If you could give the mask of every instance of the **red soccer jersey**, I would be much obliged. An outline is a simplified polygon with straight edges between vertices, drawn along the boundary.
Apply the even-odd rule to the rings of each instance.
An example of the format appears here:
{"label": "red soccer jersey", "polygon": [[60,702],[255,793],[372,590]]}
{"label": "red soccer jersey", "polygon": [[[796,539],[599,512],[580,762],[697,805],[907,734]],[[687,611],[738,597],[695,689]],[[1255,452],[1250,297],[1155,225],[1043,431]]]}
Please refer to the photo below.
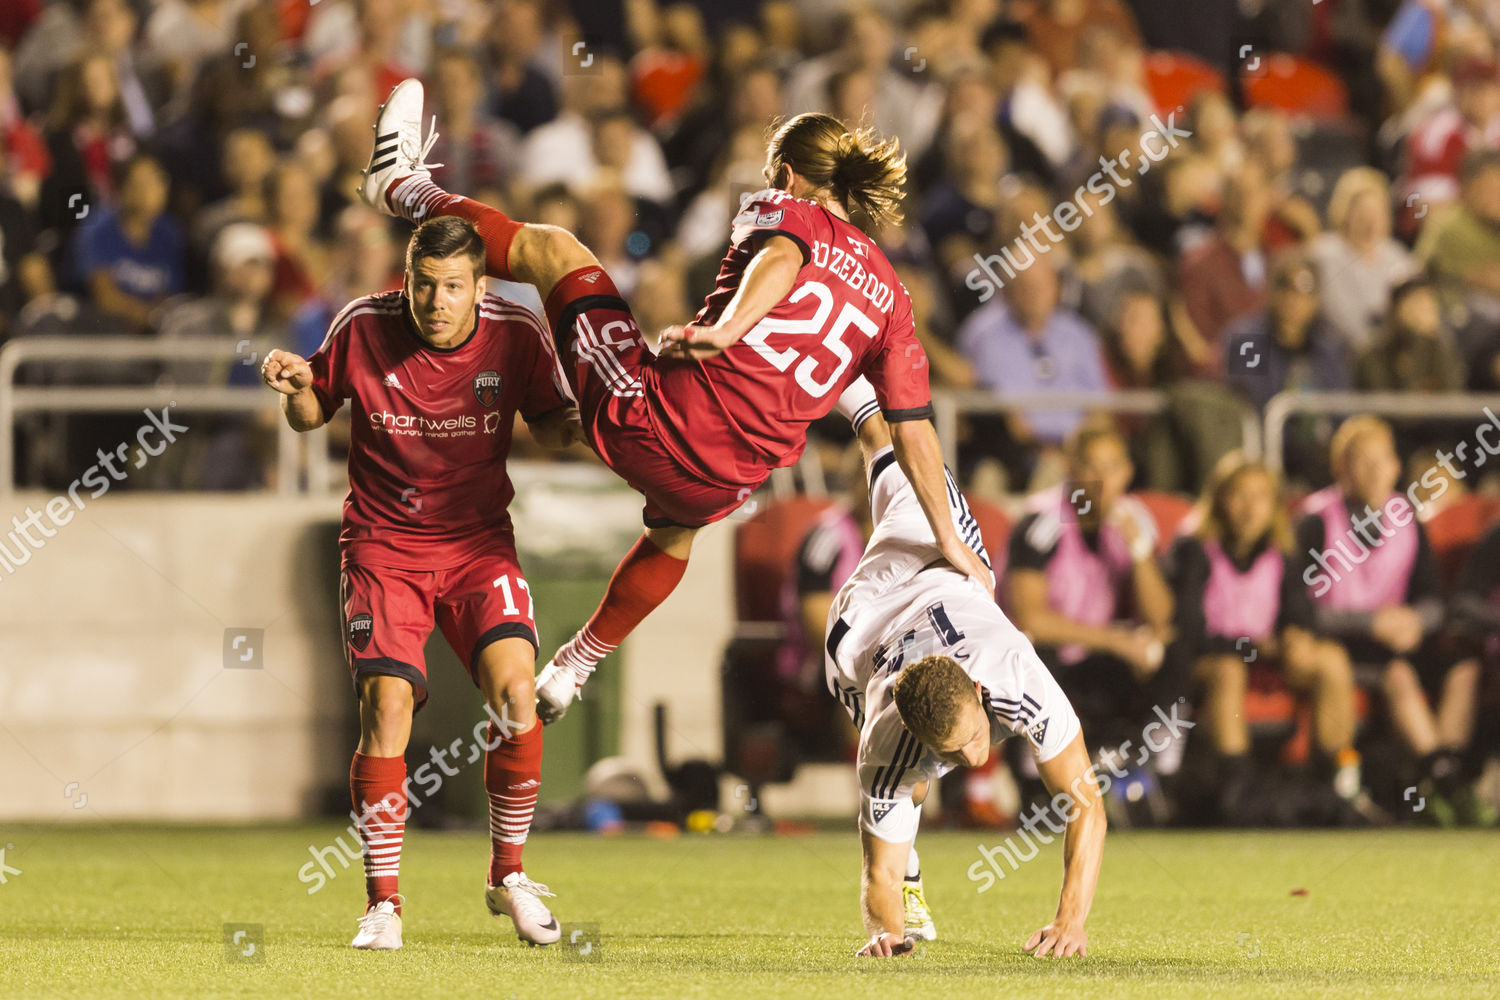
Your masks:
{"label": "red soccer jersey", "polygon": [[344,503],[340,541],[344,562],[397,568],[436,570],[459,565],[496,538],[512,534],[507,507],[514,493],[506,468],[515,412],[530,420],[568,403],[558,385],[550,341],[530,310],[491,294],[480,299],[475,331],[461,344],[444,350],[421,340],[408,315],[406,295],[398,290],[354,300],[337,316],[324,343],[309,360],[314,376],[312,387],[326,419],[351,399],[350,491]]}
{"label": "red soccer jersey", "polygon": [[909,296],[886,257],[862,231],[816,204],[777,190],[765,190],[748,199],[733,224],[731,246],[721,265],[715,287],[694,322],[712,325],[735,294],[746,268],[764,239],[774,234],[789,237],[801,247],[804,261],[790,293],[734,346],[704,362],[663,360],[652,367],[653,389],[648,395],[662,443],[688,470],[710,482],[731,486],[760,483],[769,469],[795,464],[805,447],[807,424],[828,414],[843,390],[860,374],[869,378],[888,420],[919,419],[932,415],[926,356],[915,336]]}

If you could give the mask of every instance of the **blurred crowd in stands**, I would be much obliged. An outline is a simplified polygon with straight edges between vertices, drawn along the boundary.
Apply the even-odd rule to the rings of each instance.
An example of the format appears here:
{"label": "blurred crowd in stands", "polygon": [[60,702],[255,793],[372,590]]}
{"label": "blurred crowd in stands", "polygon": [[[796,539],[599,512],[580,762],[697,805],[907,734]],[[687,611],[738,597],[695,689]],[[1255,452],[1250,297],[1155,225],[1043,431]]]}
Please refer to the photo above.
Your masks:
{"label": "blurred crowd in stands", "polygon": [[[1381,806],[1409,774],[1445,801],[1462,799],[1498,718],[1481,663],[1494,661],[1493,579],[1500,558],[1476,435],[1485,413],[1394,419],[1301,414],[1288,421],[1280,471],[1239,456],[1245,423],[1284,390],[1372,390],[1411,393],[1500,390],[1500,9],[1497,0],[751,0],[730,4],[698,0],[6,0],[0,21],[0,343],[37,334],[223,341],[246,348],[224,363],[174,361],[71,373],[66,383],[256,385],[254,358],[272,345],[310,354],[346,300],[398,284],[405,230],[357,201],[375,109],[394,82],[418,74],[437,118],[436,181],[520,217],[574,229],[608,268],[647,332],[689,319],[712,282],[741,195],[760,188],[767,127],[780,115],[823,109],[899,137],[909,160],[906,224],[875,234],[909,289],[935,387],[1049,395],[1127,389],[1162,393],[1154,413],[1028,407],[964,417],[956,471],[970,493],[1005,514],[992,541],[1006,607],[1038,641],[1102,731],[1147,720],[1135,710],[1190,690],[1218,759],[1219,787],[1250,788],[1246,702],[1267,691],[1266,664],[1311,708],[1300,748],[1353,803],[1373,783],[1348,770],[1360,719],[1382,717],[1408,765],[1382,770]],[[268,421],[224,415],[136,485],[245,490],[272,482]],[[1303,580],[1308,551],[1335,547],[1341,501],[1351,511],[1410,496],[1414,527],[1347,571],[1368,583],[1310,597]],[[55,486],[76,477],[96,439],[119,440],[131,429],[110,417],[25,417],[18,433],[21,483]],[[854,513],[785,554],[786,620],[822,632],[807,596],[829,593],[860,534]],[[776,660],[790,690],[818,687],[796,649]],[[1155,514],[1202,494],[1181,543]],[[1442,540],[1435,525],[1450,507],[1469,526]],[[1251,792],[1209,810],[1246,821]],[[831,469],[846,428],[819,427]],[[1470,466],[1440,460],[1468,441]],[[39,367],[22,378],[52,384],[63,376]],[[1275,592],[1274,610],[1248,611]]]}

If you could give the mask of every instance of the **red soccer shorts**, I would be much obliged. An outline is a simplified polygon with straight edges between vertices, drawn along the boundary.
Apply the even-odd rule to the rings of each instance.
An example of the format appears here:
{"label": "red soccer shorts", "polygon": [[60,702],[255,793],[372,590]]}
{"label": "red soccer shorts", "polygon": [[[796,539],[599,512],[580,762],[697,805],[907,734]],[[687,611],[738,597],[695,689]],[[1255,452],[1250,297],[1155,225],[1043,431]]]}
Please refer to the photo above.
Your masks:
{"label": "red soccer shorts", "polygon": [[547,311],[557,344],[558,363],[574,394],[591,446],[612,470],[646,498],[642,518],[648,527],[698,527],[720,520],[743,505],[755,486],[730,487],[709,483],[687,471],[663,446],[646,403],[647,370],[655,360],[624,300],[601,268],[574,272],[559,283],[547,300]]}
{"label": "red soccer shorts", "polygon": [[427,701],[427,672],[424,648],[435,622],[475,683],[479,653],[488,645],[506,637],[521,637],[538,647],[532,597],[512,545],[492,547],[457,567],[434,571],[374,567],[345,562],[341,575],[342,628],[346,660],[355,683],[364,675],[381,674],[402,677],[413,685],[418,709]]}

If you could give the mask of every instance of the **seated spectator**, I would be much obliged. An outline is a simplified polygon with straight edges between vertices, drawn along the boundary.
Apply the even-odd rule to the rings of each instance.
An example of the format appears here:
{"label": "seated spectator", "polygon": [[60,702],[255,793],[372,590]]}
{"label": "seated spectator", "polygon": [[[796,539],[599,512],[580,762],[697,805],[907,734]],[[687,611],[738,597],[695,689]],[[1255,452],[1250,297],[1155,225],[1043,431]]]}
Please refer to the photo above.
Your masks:
{"label": "seated spectator", "polygon": [[667,7],[651,23],[656,29],[630,62],[631,90],[635,105],[645,110],[647,127],[659,134],[669,131],[691,104],[696,90],[705,76],[711,48],[701,12],[691,4],[677,3]]}
{"label": "seated spectator", "polygon": [[1415,233],[1423,217],[1459,198],[1463,162],[1474,152],[1500,150],[1500,71],[1491,57],[1467,57],[1458,62],[1452,73],[1452,97],[1448,102],[1424,115],[1406,138],[1404,169],[1397,188],[1406,207],[1403,214],[1403,233]]}
{"label": "seated spectator", "polygon": [[52,270],[45,256],[39,251],[38,236],[33,216],[13,193],[13,182],[9,180],[6,169],[8,156],[4,145],[0,142],[0,343],[15,332],[10,326],[27,302],[56,292]]}
{"label": "seated spectator", "polygon": [[1078,433],[1068,445],[1069,473],[1064,485],[1036,494],[1026,502],[1028,511],[1011,532],[1007,567],[1007,604],[1014,622],[1028,635],[1077,710],[1090,737],[1109,746],[1126,737],[1138,742],[1141,727],[1151,716],[1151,705],[1168,706],[1181,694],[1174,676],[1160,672],[1173,611],[1173,595],[1155,559],[1155,526],[1150,514],[1138,501],[1124,494],[1134,473],[1123,438],[1114,430],[1089,428]]}
{"label": "seated spectator", "polygon": [[520,140],[514,126],[491,117],[483,105],[484,83],[482,69],[472,55],[460,49],[446,49],[437,55],[429,99],[434,102],[441,126],[429,159],[443,165],[433,169],[434,181],[449,191],[474,191],[485,186],[497,186],[509,181],[515,169]]}
{"label": "seated spectator", "polygon": [[1421,765],[1423,794],[1451,800],[1463,785],[1462,757],[1472,731],[1473,705],[1472,674],[1450,671],[1451,659],[1436,642],[1444,617],[1441,582],[1432,549],[1407,497],[1395,491],[1401,467],[1390,425],[1377,417],[1362,415],[1348,418],[1335,434],[1329,451],[1335,483],[1304,500],[1296,531],[1298,549],[1309,554],[1303,577],[1314,603],[1316,631],[1341,643],[1356,667],[1356,677],[1380,690],[1396,734]]}
{"label": "seated spectator", "polygon": [[100,55],[109,60],[117,78],[127,124],[134,135],[141,140],[149,138],[157,129],[157,113],[165,104],[170,94],[168,79],[155,67],[146,65],[136,56],[135,43],[139,22],[135,8],[126,0],[87,0],[79,51]]}
{"label": "seated spectator", "polygon": [[1475,152],[1465,159],[1461,177],[1461,201],[1452,210],[1425,227],[1417,248],[1417,253],[1447,298],[1471,309],[1487,323],[1500,323],[1500,151]]}
{"label": "seated spectator", "polygon": [[[956,347],[972,364],[978,384],[1004,395],[1022,392],[1100,391],[1108,388],[1098,336],[1081,318],[1059,306],[1060,281],[1051,257],[1039,254],[1006,283],[1002,293],[968,316],[957,331]],[[1039,449],[1055,448],[1080,426],[1085,416],[1079,411],[1050,409],[1014,412],[1006,418],[1011,442],[1023,453],[1007,456],[1007,466],[1024,474],[1013,479],[1024,483]],[[1025,246],[1017,239],[1015,247]]]}
{"label": "seated spectator", "polygon": [[1186,347],[1195,372],[1204,377],[1222,379],[1225,374],[1225,332],[1233,322],[1262,308],[1268,257],[1261,241],[1271,206],[1271,194],[1264,170],[1256,165],[1245,165],[1227,178],[1214,234],[1179,258],[1177,284],[1196,335],[1189,337]]}
{"label": "seated spectator", "polygon": [[1321,221],[1316,210],[1308,200],[1299,193],[1296,177],[1299,153],[1297,140],[1290,115],[1278,109],[1259,107],[1248,110],[1241,122],[1247,162],[1258,164],[1265,173],[1270,193],[1270,208],[1261,242],[1269,255],[1302,244],[1315,238],[1321,232]]}
{"label": "seated spectator", "polygon": [[[521,147],[519,165],[523,181],[534,188],[561,181],[580,193],[596,182],[601,168],[596,152],[597,126],[615,121],[628,105],[625,71],[618,59],[600,55],[597,75],[572,74],[564,78],[564,109],[552,120],[528,132]],[[622,156],[625,164],[619,176],[629,194],[666,204],[674,192],[664,156],[653,135],[631,122]],[[612,131],[604,137],[606,146],[613,150],[616,138]]]}
{"label": "seated spectator", "polygon": [[[177,360],[167,363],[165,375],[182,386],[227,385],[255,385],[259,383],[257,361],[271,348],[285,341],[285,324],[277,319],[272,308],[275,248],[269,231],[255,223],[237,222],[226,227],[216,236],[211,253],[211,289],[207,296],[177,299],[163,310],[158,334],[164,341],[217,339],[238,346],[235,359],[222,361]],[[195,423],[195,433],[186,447],[177,450],[157,474],[193,489],[234,490],[254,488],[262,483],[262,462],[256,434],[257,421],[253,415],[236,414],[209,417]]]}
{"label": "seated spectator", "polygon": [[554,119],[559,109],[557,82],[548,70],[549,42],[556,43],[548,34],[546,4],[539,0],[499,0],[493,7],[494,13],[486,33],[489,101],[489,112],[500,120],[507,121],[523,134]]}
{"label": "seated spectator", "polygon": [[1003,141],[990,120],[966,115],[952,124],[945,136],[947,174],[923,197],[920,224],[935,257],[955,287],[961,284],[963,275],[973,268],[972,254],[992,244],[1001,197],[1001,187],[1008,165],[1008,154]]}
{"label": "seated spectator", "polygon": [[289,317],[311,298],[327,270],[328,250],[318,233],[321,215],[321,203],[316,181],[308,166],[296,160],[286,159],[273,172],[270,179],[270,226],[277,251],[275,294],[278,315]]}
{"label": "seated spectator", "polygon": [[1139,43],[1139,35],[1135,20],[1128,7],[1117,0],[1045,0],[1032,6],[1031,13],[1023,18],[1029,43],[1046,61],[1055,76],[1080,65],[1080,51],[1086,34],[1099,27],[1107,27],[1129,42]]}
{"label": "seated spectator", "polygon": [[1416,277],[1399,284],[1392,292],[1384,330],[1368,351],[1360,356],[1356,371],[1356,386],[1362,390],[1449,392],[1460,391],[1465,383],[1464,362],[1444,322],[1435,290],[1426,278]]}
{"label": "seated spectator", "polygon": [[1322,313],[1341,338],[1351,355],[1358,355],[1370,348],[1385,319],[1391,289],[1418,270],[1411,253],[1391,236],[1390,188],[1383,175],[1372,167],[1356,167],[1345,172],[1336,184],[1328,208],[1329,232],[1319,235],[1310,249],[1320,274]]}
{"label": "seated spectator", "polygon": [[1120,225],[1113,203],[1094,193],[1085,193],[1079,198],[1085,217],[1074,235],[1075,258],[1073,272],[1081,285],[1079,311],[1085,320],[1097,328],[1103,328],[1118,316],[1121,297],[1140,289],[1160,299],[1167,294],[1165,275],[1159,260],[1133,239],[1129,231]]}
{"label": "seated spectator", "polygon": [[[220,230],[234,221],[266,223],[270,218],[269,181],[276,164],[276,152],[269,138],[261,131],[248,128],[231,130],[224,140],[222,163],[223,180],[229,191],[225,196],[202,207],[194,218],[191,236],[195,247],[207,250]],[[368,144],[368,135],[361,139]]]}
{"label": "seated spectator", "polygon": [[180,223],[165,212],[169,189],[168,177],[161,164],[147,155],[137,155],[119,168],[118,205],[99,209],[76,231],[73,246],[73,272],[98,310],[106,317],[130,332],[149,332],[154,312],[166,298],[184,291],[184,235]]}
{"label": "seated spectator", "polygon": [[95,53],[70,64],[62,73],[48,114],[45,135],[52,170],[43,181],[39,205],[43,227],[70,226],[77,218],[77,206],[68,204],[76,193],[96,208],[115,200],[115,169],[136,153],[136,141],[129,129],[114,67],[107,57]]}
{"label": "seated spectator", "polygon": [[1348,356],[1336,334],[1319,313],[1319,284],[1317,274],[1306,255],[1299,251],[1286,251],[1274,260],[1266,309],[1236,322],[1225,336],[1230,384],[1240,390],[1258,410],[1262,410],[1273,395],[1285,390],[1338,390],[1350,387]]}
{"label": "seated spectator", "polygon": [[1355,802],[1362,792],[1359,755],[1353,748],[1356,718],[1355,687],[1350,661],[1344,648],[1315,634],[1312,602],[1291,552],[1292,534],[1277,477],[1266,465],[1231,451],[1218,463],[1199,500],[1196,532],[1175,542],[1169,559],[1175,596],[1175,639],[1171,655],[1191,665],[1193,679],[1204,688],[1204,722],[1217,759],[1215,781],[1220,819],[1230,825],[1264,820],[1267,812],[1253,791],[1250,735],[1244,710],[1252,663],[1274,670],[1288,687],[1311,700],[1314,714],[1315,757],[1312,766],[1346,801]]}
{"label": "seated spectator", "polygon": [[36,210],[42,179],[52,168],[44,136],[27,118],[13,87],[11,53],[0,44],[0,153],[9,163],[9,192],[31,211]]}

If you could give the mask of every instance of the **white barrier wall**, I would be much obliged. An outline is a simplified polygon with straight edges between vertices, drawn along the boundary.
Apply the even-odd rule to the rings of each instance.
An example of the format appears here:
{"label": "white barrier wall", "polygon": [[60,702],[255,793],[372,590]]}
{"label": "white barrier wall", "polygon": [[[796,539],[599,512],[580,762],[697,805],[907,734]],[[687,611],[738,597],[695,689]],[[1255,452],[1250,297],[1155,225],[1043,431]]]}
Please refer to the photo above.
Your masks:
{"label": "white barrier wall", "polygon": [[[324,792],[345,784],[353,738],[354,703],[338,640],[336,595],[338,498],[288,500],[274,497],[115,493],[90,502],[12,572],[0,562],[0,820],[164,819],[218,821],[291,819],[317,812]],[[732,522],[704,531],[682,586],[628,641],[623,659],[622,752],[661,792],[652,731],[652,706],[669,701],[671,757],[721,758],[720,657],[732,628]],[[540,466],[513,470],[519,492],[513,511],[530,575],[545,573],[549,552],[582,546],[620,554],[639,530],[639,501],[601,468]],[[49,495],[18,493],[0,523],[46,505]]]}
{"label": "white barrier wall", "polygon": [[[327,583],[336,569],[337,500],[291,501],[281,499],[116,494],[93,501],[12,572],[0,564],[0,819],[138,818],[267,820],[302,816],[314,808],[316,792],[347,771],[350,689],[337,641],[336,596]],[[8,506],[21,516],[47,502],[46,495],[18,493]]]}

